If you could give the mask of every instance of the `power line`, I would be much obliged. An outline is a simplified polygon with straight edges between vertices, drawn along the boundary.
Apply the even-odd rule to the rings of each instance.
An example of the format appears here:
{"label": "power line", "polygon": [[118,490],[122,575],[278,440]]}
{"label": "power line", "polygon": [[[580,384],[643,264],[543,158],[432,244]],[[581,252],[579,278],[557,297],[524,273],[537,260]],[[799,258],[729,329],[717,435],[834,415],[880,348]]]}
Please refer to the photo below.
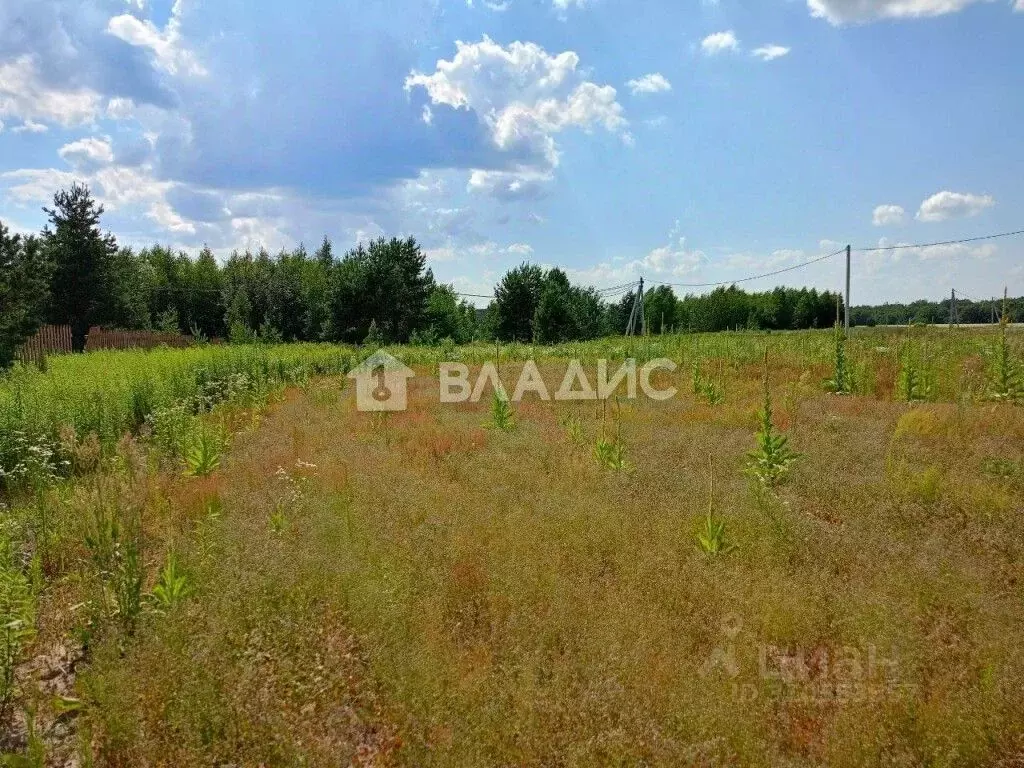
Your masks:
{"label": "power line", "polygon": [[705,283],[678,283],[659,281],[651,281],[657,284],[675,287],[694,288],[713,287],[751,281],[773,276],[805,267],[833,257],[845,252],[845,247],[839,250],[798,264],[761,274],[730,280]]}
{"label": "power line", "polygon": [[1020,230],[962,239],[935,242],[919,244],[902,244],[890,246],[882,246],[866,248],[855,248],[854,251],[859,252],[873,252],[904,249],[916,249],[968,243],[1014,236],[1024,234],[1024,229]]}
{"label": "power line", "polygon": [[[754,281],[801,269],[834,257],[846,251],[845,247],[833,252],[793,265],[764,273],[728,280],[700,283],[680,283],[664,281],[651,281],[657,285],[684,288],[708,288]],[[1024,229],[961,239],[924,243],[855,248],[850,250],[860,253],[865,253],[909,249],[921,249],[941,246],[971,243],[1015,236],[1024,234]],[[628,283],[594,290],[603,298],[609,298],[628,291],[638,285],[638,280]],[[200,288],[192,286],[157,286],[152,290],[159,291],[207,292],[221,292],[216,288]],[[488,295],[471,293],[453,292],[458,297],[469,298],[494,299],[493,293]],[[974,299],[964,296],[968,300],[981,303]]]}

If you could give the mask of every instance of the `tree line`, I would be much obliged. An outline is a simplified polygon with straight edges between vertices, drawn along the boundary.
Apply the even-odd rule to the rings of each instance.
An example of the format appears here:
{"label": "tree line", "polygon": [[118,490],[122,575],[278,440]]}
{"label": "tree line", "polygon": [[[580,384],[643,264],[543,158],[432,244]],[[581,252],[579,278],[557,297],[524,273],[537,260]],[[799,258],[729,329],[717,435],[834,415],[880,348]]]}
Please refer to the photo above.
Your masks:
{"label": "tree line", "polygon": [[[101,230],[102,208],[84,185],[57,192],[52,207],[44,208],[48,222],[39,235],[12,235],[0,222],[0,368],[10,364],[17,346],[43,323],[70,325],[75,349],[83,349],[89,327],[170,331],[233,341],[323,341],[353,343],[426,343],[492,340],[549,343],[583,340],[624,333],[637,296],[632,289],[613,301],[594,288],[574,285],[563,270],[524,263],[503,275],[486,310],[474,308],[449,285],[437,283],[415,238],[377,239],[338,255],[327,238],[311,253],[302,246],[276,254],[235,252],[221,263],[207,247],[194,258],[158,245],[137,250],[118,245],[114,236]],[[670,285],[658,285],[644,294],[643,311],[648,333],[706,332],[740,328],[774,330],[830,327],[842,313],[841,299],[835,292],[780,287],[760,294],[725,285],[706,294],[677,296]],[[856,324],[903,323],[919,318],[943,323],[943,304],[920,303],[853,310]],[[971,322],[973,310],[963,305],[960,321]]]}
{"label": "tree line", "polygon": [[[893,325],[904,325],[913,324],[922,325],[939,324],[944,325],[949,323],[952,309],[951,298],[940,301],[920,300],[908,303],[891,303],[874,306],[855,306],[851,308],[851,323],[860,326]],[[994,297],[986,301],[979,301],[957,298],[955,306],[956,321],[961,324],[985,324],[998,322],[1002,307],[1001,297]],[[1007,310],[1010,318],[1024,318],[1024,297],[1007,299]]]}

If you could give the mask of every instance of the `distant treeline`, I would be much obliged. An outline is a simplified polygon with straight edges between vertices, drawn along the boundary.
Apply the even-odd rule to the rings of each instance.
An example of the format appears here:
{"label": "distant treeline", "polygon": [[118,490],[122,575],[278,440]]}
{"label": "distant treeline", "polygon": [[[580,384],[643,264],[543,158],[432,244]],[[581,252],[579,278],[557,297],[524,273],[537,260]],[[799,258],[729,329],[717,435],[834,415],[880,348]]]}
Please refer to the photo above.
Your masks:
{"label": "distant treeline", "polygon": [[[15,349],[43,323],[71,326],[74,349],[82,349],[88,327],[175,332],[234,341],[325,341],[355,343],[463,343],[476,339],[553,343],[624,333],[636,296],[632,291],[610,302],[597,289],[573,285],[564,271],[525,263],[507,272],[495,288],[494,298],[484,310],[475,309],[448,285],[438,284],[416,239],[378,239],[337,256],[327,238],[310,254],[303,246],[276,254],[236,252],[221,264],[207,247],[196,258],[158,246],[137,250],[119,246],[112,235],[100,232],[102,209],[84,186],[56,193],[46,228],[37,236],[10,235],[0,222],[0,368],[10,364]],[[782,287],[763,293],[748,293],[734,286],[718,288],[706,294],[677,297],[669,285],[658,285],[644,294],[643,311],[648,333],[703,332],[742,328],[779,330],[830,327],[842,313],[838,294]],[[919,302],[911,305],[855,309],[856,323],[946,322],[948,305]],[[962,303],[960,322],[987,321],[989,306]]]}
{"label": "distant treeline", "polygon": [[[920,300],[905,304],[895,303],[872,306],[854,306],[851,310],[851,323],[860,326],[923,324],[948,324],[950,320],[951,306],[951,297],[941,301]],[[1002,310],[1002,296],[980,301],[956,298],[956,319],[959,324],[984,324],[997,322]],[[1010,298],[1007,302],[1007,309],[1010,319],[1020,321],[1024,316],[1024,298]]]}

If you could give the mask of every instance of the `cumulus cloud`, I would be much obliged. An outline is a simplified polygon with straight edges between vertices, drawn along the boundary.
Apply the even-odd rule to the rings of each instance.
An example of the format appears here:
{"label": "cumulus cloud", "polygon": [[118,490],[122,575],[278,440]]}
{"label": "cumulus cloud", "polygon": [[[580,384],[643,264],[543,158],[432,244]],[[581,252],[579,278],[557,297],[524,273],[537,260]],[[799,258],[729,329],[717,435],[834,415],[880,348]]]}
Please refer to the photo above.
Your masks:
{"label": "cumulus cloud", "polygon": [[905,211],[900,205],[886,204],[877,206],[873,212],[873,226],[880,226],[895,225],[903,223],[905,216]]}
{"label": "cumulus cloud", "polygon": [[685,237],[674,236],[678,228],[674,227],[667,244],[653,249],[641,258],[616,258],[586,269],[567,269],[567,273],[572,279],[581,283],[601,287],[620,284],[634,280],[640,275],[665,280],[679,280],[696,272],[706,265],[708,260],[704,251],[687,248]]}
{"label": "cumulus cloud", "polygon": [[916,258],[922,261],[931,260],[954,260],[960,258],[971,258],[981,260],[993,257],[998,251],[998,246],[993,243],[974,244],[970,243],[955,243],[925,246],[914,246],[898,241],[891,241],[886,238],[881,238],[878,243],[879,250],[870,255],[880,264],[887,261],[896,263],[906,258]]}
{"label": "cumulus cloud", "polygon": [[91,172],[105,165],[111,164],[115,160],[109,137],[86,137],[62,146],[58,151],[59,156],[78,171]]}
{"label": "cumulus cloud", "polygon": [[184,46],[181,33],[182,0],[175,0],[167,25],[161,30],[149,19],[140,19],[130,14],[122,14],[111,18],[107,24],[107,32],[131,45],[150,50],[158,67],[172,75],[180,73],[188,75],[201,76],[206,74],[206,70],[191,51]]}
{"label": "cumulus cloud", "polygon": [[36,122],[30,119],[25,119],[21,124],[12,129],[12,132],[17,134],[22,133],[31,133],[35,134],[44,133],[49,130],[47,125]]}
{"label": "cumulus cloud", "polygon": [[486,36],[478,43],[456,42],[457,52],[451,60],[438,60],[434,74],[428,74],[414,71],[405,78],[406,91],[423,88],[432,104],[472,112],[486,129],[492,143],[511,167],[497,171],[474,170],[470,178],[470,190],[493,192],[499,197],[516,197],[533,194],[538,183],[548,180],[560,161],[555,135],[570,128],[589,130],[600,128],[619,135],[626,144],[632,139],[615,88],[586,80],[578,69],[579,57],[573,50],[551,55],[535,43],[514,42],[504,48]]}
{"label": "cumulus cloud", "polygon": [[959,193],[948,191],[941,191],[931,196],[921,203],[917,216],[919,220],[927,222],[939,222],[951,219],[975,216],[986,209],[995,205],[995,199],[989,195],[979,195],[968,193]]}
{"label": "cumulus cloud", "polygon": [[536,199],[544,196],[548,184],[553,178],[552,173],[525,171],[488,171],[476,169],[471,172],[467,186],[469,192],[484,194],[497,199],[506,201]]}
{"label": "cumulus cloud", "polygon": [[732,30],[722,32],[714,33],[704,38],[701,43],[701,48],[704,54],[710,56],[732,51],[733,52],[739,50],[739,42]]}
{"label": "cumulus cloud", "polygon": [[670,91],[672,87],[670,82],[664,76],[659,73],[651,73],[638,78],[629,80],[627,84],[634,95],[644,93],[653,93]]}
{"label": "cumulus cloud", "polygon": [[790,54],[791,48],[775,44],[767,44],[754,50],[751,54],[763,61],[768,62]]}
{"label": "cumulus cloud", "polygon": [[552,0],[555,8],[563,13],[572,7],[583,8],[590,0]]}
{"label": "cumulus cloud", "polygon": [[21,118],[27,126],[34,121],[55,122],[67,127],[92,121],[98,115],[100,99],[99,94],[87,88],[54,87],[46,84],[41,77],[37,64],[33,56],[27,54],[0,64],[0,116]]}
{"label": "cumulus cloud", "polygon": [[[852,23],[861,23],[888,18],[895,19],[937,16],[957,12],[975,3],[988,0],[807,0],[809,10],[813,16],[823,18],[833,25]],[[1021,9],[1023,0],[1017,0],[1017,10]]]}

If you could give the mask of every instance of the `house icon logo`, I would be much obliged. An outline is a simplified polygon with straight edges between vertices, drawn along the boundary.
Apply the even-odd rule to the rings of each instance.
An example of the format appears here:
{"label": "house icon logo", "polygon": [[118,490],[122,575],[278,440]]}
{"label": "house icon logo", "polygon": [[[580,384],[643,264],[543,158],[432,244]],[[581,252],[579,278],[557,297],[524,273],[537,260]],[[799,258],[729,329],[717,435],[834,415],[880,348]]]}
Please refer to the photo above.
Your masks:
{"label": "house icon logo", "polygon": [[356,381],[356,400],[357,410],[365,412],[404,411],[407,407],[407,380],[416,374],[400,361],[383,350],[379,350],[348,373],[348,377]]}

